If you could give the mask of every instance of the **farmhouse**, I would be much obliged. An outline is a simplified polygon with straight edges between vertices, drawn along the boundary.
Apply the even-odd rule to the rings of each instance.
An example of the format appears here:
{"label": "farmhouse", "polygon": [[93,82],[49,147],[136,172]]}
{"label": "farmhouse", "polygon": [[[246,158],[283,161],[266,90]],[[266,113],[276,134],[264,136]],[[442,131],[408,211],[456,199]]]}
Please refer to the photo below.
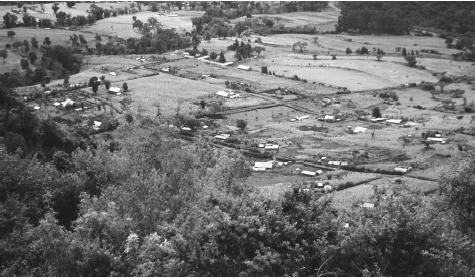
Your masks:
{"label": "farmhouse", "polygon": [[217,90],[216,95],[224,97],[228,97],[229,95],[230,94],[225,91],[218,91]]}
{"label": "farmhouse", "polygon": [[262,162],[258,162],[256,161],[253,168],[254,171],[263,171],[274,168],[273,167],[273,161]]}
{"label": "farmhouse", "polygon": [[251,71],[252,69],[252,67],[244,65],[238,65],[237,69],[248,71]]}
{"label": "farmhouse", "polygon": [[367,130],[367,128],[361,127],[355,127],[352,131],[353,133],[357,133],[366,132]]}
{"label": "farmhouse", "polygon": [[402,121],[402,119],[389,119],[385,121],[388,123],[393,124],[400,124]]}
{"label": "farmhouse", "polygon": [[121,89],[117,87],[110,87],[108,91],[108,93],[116,94],[120,94],[121,93]]}
{"label": "farmhouse", "polygon": [[267,150],[277,150],[279,149],[279,145],[275,144],[265,144],[264,148]]}
{"label": "farmhouse", "polygon": [[428,136],[427,141],[432,142],[434,142],[444,144],[447,142],[447,138],[437,137],[429,137]]}
{"label": "farmhouse", "polygon": [[214,137],[221,140],[225,140],[231,136],[230,134],[219,134],[215,136]]}
{"label": "farmhouse", "polygon": [[413,168],[409,167],[395,167],[394,170],[395,172],[404,173],[405,173],[411,170]]}
{"label": "farmhouse", "polygon": [[308,176],[314,176],[322,174],[323,172],[322,170],[312,171],[303,170],[302,169],[301,174]]}
{"label": "farmhouse", "polygon": [[309,115],[306,115],[302,116],[297,116],[295,119],[299,121],[309,118]]}

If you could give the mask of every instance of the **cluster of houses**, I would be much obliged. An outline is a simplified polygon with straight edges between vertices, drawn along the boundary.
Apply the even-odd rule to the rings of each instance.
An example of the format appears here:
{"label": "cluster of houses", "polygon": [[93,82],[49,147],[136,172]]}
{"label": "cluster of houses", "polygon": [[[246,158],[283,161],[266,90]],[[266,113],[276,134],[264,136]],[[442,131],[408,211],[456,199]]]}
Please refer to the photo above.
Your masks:
{"label": "cluster of houses", "polygon": [[236,93],[231,90],[221,90],[216,92],[216,95],[221,97],[228,98],[232,99],[241,97],[239,93]]}
{"label": "cluster of houses", "polygon": [[302,116],[297,116],[294,118],[290,119],[291,122],[300,121],[307,119],[311,116],[307,115],[304,115]]}
{"label": "cluster of houses", "polygon": [[418,125],[418,123],[408,121],[408,122],[403,123],[403,120],[401,119],[392,119],[384,118],[380,117],[382,118],[374,118],[369,120],[372,122],[384,122],[388,124],[401,124],[402,127],[413,127]]}

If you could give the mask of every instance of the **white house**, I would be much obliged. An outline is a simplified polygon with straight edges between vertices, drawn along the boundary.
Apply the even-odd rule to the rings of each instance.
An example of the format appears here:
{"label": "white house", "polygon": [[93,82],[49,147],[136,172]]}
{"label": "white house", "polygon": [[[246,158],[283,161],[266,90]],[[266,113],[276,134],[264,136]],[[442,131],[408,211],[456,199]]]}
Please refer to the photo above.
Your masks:
{"label": "white house", "polygon": [[256,161],[253,168],[254,170],[254,168],[261,169],[263,168],[267,170],[268,169],[272,169],[273,167],[273,161],[261,162]]}
{"label": "white house", "polygon": [[214,137],[221,140],[225,140],[230,137],[230,134],[219,134],[215,136]]}
{"label": "white house", "polygon": [[264,148],[267,150],[277,150],[279,149],[279,145],[275,144],[265,144]]}
{"label": "white house", "polygon": [[121,89],[117,87],[110,87],[108,91],[110,93],[118,94],[121,93]]}
{"label": "white house", "polygon": [[394,171],[401,173],[405,173],[411,170],[413,168],[409,167],[396,167],[395,166]]}
{"label": "white house", "polygon": [[229,95],[230,94],[224,91],[218,91],[217,90],[216,95],[224,97],[228,97]]}
{"label": "white house", "polygon": [[252,67],[244,65],[238,65],[237,69],[248,71],[251,71],[252,69]]}
{"label": "white house", "polygon": [[315,171],[311,171],[303,170],[302,172],[301,170],[301,174],[308,176],[314,176],[319,175],[324,172],[320,170]]}
{"label": "white house", "polygon": [[357,133],[366,132],[367,130],[367,128],[361,127],[356,127],[353,129],[353,133]]}
{"label": "white house", "polygon": [[400,124],[402,121],[402,119],[389,119],[385,121],[388,123],[395,124]]}
{"label": "white house", "polygon": [[438,143],[445,144],[447,140],[447,138],[437,137],[429,137],[428,136],[427,141],[437,142]]}
{"label": "white house", "polygon": [[305,115],[303,116],[297,116],[296,119],[297,120],[299,121],[309,118],[309,115]]}

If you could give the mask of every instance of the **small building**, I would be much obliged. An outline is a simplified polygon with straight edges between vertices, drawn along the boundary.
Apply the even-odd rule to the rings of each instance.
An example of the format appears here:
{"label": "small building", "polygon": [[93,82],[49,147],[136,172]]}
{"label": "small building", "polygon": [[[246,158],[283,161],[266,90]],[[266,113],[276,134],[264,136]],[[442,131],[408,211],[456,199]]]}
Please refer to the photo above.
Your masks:
{"label": "small building", "polygon": [[341,161],[328,161],[328,165],[339,166],[341,165]]}
{"label": "small building", "polygon": [[279,145],[277,144],[265,144],[264,148],[267,150],[277,150],[279,149]]}
{"label": "small building", "polygon": [[252,67],[250,66],[243,65],[239,65],[238,64],[237,69],[248,71],[251,71],[252,69]]}
{"label": "small building", "polygon": [[335,117],[331,115],[325,115],[323,119],[326,121],[334,121],[335,119]]}
{"label": "small building", "polygon": [[66,106],[70,106],[74,105],[75,102],[68,98],[64,101],[62,103],[61,101],[61,106],[64,108],[68,107]]}
{"label": "small building", "polygon": [[299,121],[309,118],[309,115],[305,115],[301,116],[297,116],[295,119]]}
{"label": "small building", "polygon": [[447,142],[447,138],[437,137],[429,137],[428,136],[427,141],[432,142],[434,142],[444,144]]}
{"label": "small building", "polygon": [[361,207],[366,208],[374,208],[374,204],[372,203],[368,203],[366,202],[362,204]]}
{"label": "small building", "polygon": [[102,122],[98,121],[94,121],[93,124],[93,129],[95,130],[99,130],[99,129],[102,124]]}
{"label": "small building", "polygon": [[117,95],[121,93],[121,89],[117,87],[110,87],[108,91],[108,93],[117,94]]}
{"label": "small building", "polygon": [[394,170],[395,171],[399,173],[404,173],[402,174],[406,173],[412,169],[412,167],[395,167]]}
{"label": "small building", "polygon": [[[256,161],[254,164],[253,170],[258,171],[260,171],[260,169],[266,169],[264,170],[272,169],[274,164],[273,161],[260,162]],[[254,170],[257,169],[259,170]]]}
{"label": "small building", "polygon": [[229,93],[225,91],[218,91],[217,90],[216,95],[224,97],[228,97],[229,95]]}
{"label": "small building", "polygon": [[352,131],[353,133],[357,133],[366,132],[367,130],[367,128],[361,127],[355,127]]}
{"label": "small building", "polygon": [[374,118],[369,121],[376,122],[382,122],[388,119],[385,118]]}
{"label": "small building", "polygon": [[323,172],[322,170],[312,171],[303,170],[302,169],[301,174],[308,176],[314,176],[322,174]]}
{"label": "small building", "polygon": [[229,134],[219,134],[215,136],[213,136],[217,139],[224,140],[228,139],[231,135]]}
{"label": "small building", "polygon": [[400,124],[402,121],[402,119],[389,119],[385,121],[388,123],[393,124]]}
{"label": "small building", "polygon": [[117,76],[117,73],[115,72],[110,72],[109,74],[112,76]]}

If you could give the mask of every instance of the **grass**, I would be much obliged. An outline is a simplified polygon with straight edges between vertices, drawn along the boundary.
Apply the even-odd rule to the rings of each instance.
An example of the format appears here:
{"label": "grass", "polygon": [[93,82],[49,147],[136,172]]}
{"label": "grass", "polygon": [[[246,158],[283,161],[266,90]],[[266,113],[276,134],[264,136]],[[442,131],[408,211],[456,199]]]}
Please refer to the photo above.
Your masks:
{"label": "grass", "polygon": [[[134,15],[123,15],[115,17],[111,17],[98,21],[92,25],[84,28],[83,30],[106,35],[113,35],[124,38],[135,37],[140,37],[141,35],[138,31],[134,30],[132,26],[133,21],[132,18]],[[146,11],[134,14],[138,19],[145,23],[149,17],[154,17],[166,28],[175,28],[178,32],[190,31],[192,27],[191,18],[201,16],[203,12],[191,11],[177,11],[172,13],[179,15],[177,17],[159,16],[158,13]]]}
{"label": "grass", "polygon": [[155,105],[159,103],[162,114],[171,115],[176,111],[178,104],[183,104],[181,108],[181,113],[188,113],[197,107],[186,101],[205,95],[212,93],[223,88],[215,85],[214,86],[201,81],[195,81],[162,73],[160,75],[135,79],[127,82],[130,89],[133,102],[133,109],[142,108],[144,113],[148,115],[155,116],[157,110]]}

